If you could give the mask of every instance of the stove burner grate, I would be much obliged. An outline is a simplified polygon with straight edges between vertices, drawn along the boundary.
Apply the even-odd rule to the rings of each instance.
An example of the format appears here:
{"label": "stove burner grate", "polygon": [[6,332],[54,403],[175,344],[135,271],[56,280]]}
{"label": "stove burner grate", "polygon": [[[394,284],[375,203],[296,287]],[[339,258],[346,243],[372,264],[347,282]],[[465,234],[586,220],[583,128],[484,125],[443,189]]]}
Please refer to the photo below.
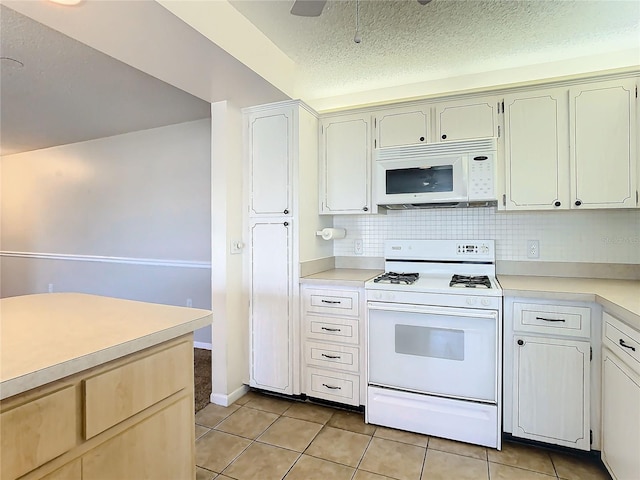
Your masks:
{"label": "stove burner grate", "polygon": [[475,276],[457,275],[453,275],[453,276],[449,284],[450,287],[455,287],[478,288],[476,287],[492,289],[490,280],[488,276]]}
{"label": "stove burner grate", "polygon": [[387,272],[374,279],[374,283],[380,283],[401,284],[410,285],[414,283],[419,277],[419,273],[405,273]]}

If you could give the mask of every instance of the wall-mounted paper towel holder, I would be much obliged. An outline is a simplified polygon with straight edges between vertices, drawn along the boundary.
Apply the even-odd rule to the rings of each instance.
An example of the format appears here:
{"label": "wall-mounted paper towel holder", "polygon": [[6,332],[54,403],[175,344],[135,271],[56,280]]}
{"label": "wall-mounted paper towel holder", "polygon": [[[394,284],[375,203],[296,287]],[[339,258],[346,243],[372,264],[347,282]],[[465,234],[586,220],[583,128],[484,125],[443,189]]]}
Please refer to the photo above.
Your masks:
{"label": "wall-mounted paper towel holder", "polygon": [[322,237],[322,239],[326,240],[341,239],[345,238],[346,234],[346,229],[342,228],[324,228],[324,229],[316,232],[316,235]]}

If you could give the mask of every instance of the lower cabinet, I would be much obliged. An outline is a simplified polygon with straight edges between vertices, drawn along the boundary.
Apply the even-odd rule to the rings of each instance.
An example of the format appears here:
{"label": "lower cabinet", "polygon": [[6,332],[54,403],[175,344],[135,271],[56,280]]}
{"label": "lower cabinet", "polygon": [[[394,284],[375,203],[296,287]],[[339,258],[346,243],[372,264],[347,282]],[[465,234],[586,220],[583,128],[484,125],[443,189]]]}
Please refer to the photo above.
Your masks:
{"label": "lower cabinet", "polygon": [[513,421],[513,435],[525,438],[586,450],[590,449],[589,417],[590,413],[589,391],[590,341],[563,340],[521,335],[515,335],[514,356]]}
{"label": "lower cabinet", "polygon": [[599,322],[599,311],[592,313],[596,306],[590,304],[543,300],[505,298],[504,394],[504,430],[514,436],[587,451],[592,448],[592,429],[599,432],[599,402],[595,393],[599,391],[599,370],[592,368],[592,341],[599,345],[599,329],[591,327],[592,322]]}
{"label": "lower cabinet", "polygon": [[180,479],[195,478],[194,418],[193,401],[193,335],[189,334],[4,400],[0,404],[0,477],[4,480],[51,480]]}
{"label": "lower cabinet", "polygon": [[318,288],[302,285],[302,292],[304,365],[303,370],[303,392],[308,396],[345,404],[357,406],[364,402],[365,396],[361,391],[364,386],[364,351],[361,342],[364,323],[362,317],[363,308],[361,304],[364,298],[362,289],[343,287]]}
{"label": "lower cabinet", "polygon": [[634,480],[640,477],[640,332],[634,331],[605,312],[604,316],[602,364],[603,385],[602,392],[602,446],[601,455],[603,462],[614,480]]}

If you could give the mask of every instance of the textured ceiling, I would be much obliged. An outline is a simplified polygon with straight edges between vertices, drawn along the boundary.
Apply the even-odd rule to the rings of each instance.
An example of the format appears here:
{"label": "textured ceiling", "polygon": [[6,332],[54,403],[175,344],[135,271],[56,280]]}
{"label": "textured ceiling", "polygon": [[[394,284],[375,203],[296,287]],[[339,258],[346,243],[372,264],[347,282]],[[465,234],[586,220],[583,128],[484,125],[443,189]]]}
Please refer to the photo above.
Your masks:
{"label": "textured ceiling", "polygon": [[298,65],[296,90],[305,98],[322,98],[363,91],[562,60],[640,47],[640,1],[602,0],[598,1],[538,0],[435,0],[423,7],[414,0],[360,0],[360,29],[362,41],[359,45],[354,43],[356,0],[328,0],[321,17],[308,18],[289,15],[292,0],[230,0],[231,4]]}
{"label": "textured ceiling", "polygon": [[5,60],[0,60],[0,154],[9,154],[114,135],[209,117],[210,104],[87,46],[6,7],[0,4],[0,56],[18,59],[24,66]]}

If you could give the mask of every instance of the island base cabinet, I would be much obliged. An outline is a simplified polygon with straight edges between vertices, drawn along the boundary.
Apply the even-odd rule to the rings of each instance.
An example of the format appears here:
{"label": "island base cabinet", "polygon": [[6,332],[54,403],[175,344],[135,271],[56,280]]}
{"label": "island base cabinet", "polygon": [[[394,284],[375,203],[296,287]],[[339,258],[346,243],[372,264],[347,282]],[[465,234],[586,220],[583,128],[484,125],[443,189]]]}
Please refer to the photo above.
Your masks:
{"label": "island base cabinet", "polygon": [[[195,479],[195,429],[193,383],[193,334],[188,334],[9,398],[0,402],[1,480],[134,480],[151,479],[156,480]],[[87,426],[102,415],[110,420],[105,428],[87,435]],[[101,384],[108,380],[112,388],[103,390],[101,395],[87,395],[87,386]],[[127,415],[113,415],[114,407],[121,406],[116,410]]]}
{"label": "island base cabinet", "polygon": [[614,480],[634,480],[640,478],[640,377],[623,364],[619,359],[605,348],[603,354],[603,405],[602,420],[603,424],[602,437],[602,459],[612,476]]}
{"label": "island base cabinet", "polygon": [[190,472],[188,478],[195,479],[195,459],[192,452],[193,430],[191,422],[192,410],[191,397],[183,397],[175,403],[130,428],[121,434],[97,447],[82,457],[82,480],[144,479],[174,479],[185,478],[185,473]]}

